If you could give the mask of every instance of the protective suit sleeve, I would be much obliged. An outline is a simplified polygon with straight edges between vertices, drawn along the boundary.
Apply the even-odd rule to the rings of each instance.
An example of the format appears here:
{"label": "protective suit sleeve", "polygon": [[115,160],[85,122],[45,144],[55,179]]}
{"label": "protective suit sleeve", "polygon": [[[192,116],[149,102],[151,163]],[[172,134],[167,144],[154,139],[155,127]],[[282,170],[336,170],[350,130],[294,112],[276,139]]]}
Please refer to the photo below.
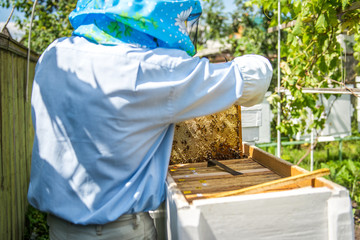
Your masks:
{"label": "protective suit sleeve", "polygon": [[273,69],[269,61],[265,58],[261,56],[257,55],[246,55],[244,56],[235,58],[234,61],[237,65],[242,75],[243,85],[243,90],[240,98],[236,102],[236,104],[248,107],[259,103],[262,101],[266,92],[269,87],[272,76]]}
{"label": "protective suit sleeve", "polygon": [[257,55],[246,55],[236,58],[231,62],[213,64],[206,59],[199,59],[197,63],[193,60],[184,62],[174,69],[177,75],[172,74],[171,79],[172,83],[172,87],[170,95],[170,102],[172,111],[173,121],[176,122],[215,113],[223,110],[234,104],[246,106],[250,106],[261,102],[270,84],[272,73],[272,68],[270,62],[264,57]]}

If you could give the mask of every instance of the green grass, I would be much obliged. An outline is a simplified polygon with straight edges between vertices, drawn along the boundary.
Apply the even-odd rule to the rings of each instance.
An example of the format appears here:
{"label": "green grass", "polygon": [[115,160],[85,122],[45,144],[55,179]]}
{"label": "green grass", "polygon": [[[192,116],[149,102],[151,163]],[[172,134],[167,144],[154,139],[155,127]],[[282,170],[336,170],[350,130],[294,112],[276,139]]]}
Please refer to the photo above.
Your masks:
{"label": "green grass", "polygon": [[28,209],[25,218],[25,228],[24,239],[29,240],[48,240],[49,238],[49,228],[47,224],[47,214],[40,211],[34,208],[30,205],[29,204]]}

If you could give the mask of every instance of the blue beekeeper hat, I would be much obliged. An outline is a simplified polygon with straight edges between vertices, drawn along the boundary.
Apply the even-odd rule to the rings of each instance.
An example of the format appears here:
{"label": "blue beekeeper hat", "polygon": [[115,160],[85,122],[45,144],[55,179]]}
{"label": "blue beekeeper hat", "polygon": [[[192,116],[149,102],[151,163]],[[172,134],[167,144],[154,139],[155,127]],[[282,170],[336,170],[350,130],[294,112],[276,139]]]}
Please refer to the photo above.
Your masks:
{"label": "blue beekeeper hat", "polygon": [[69,17],[71,23],[74,29],[73,35],[83,36],[92,41],[100,44],[109,45],[115,45],[121,43],[127,43],[136,45],[137,47],[152,48],[160,47],[182,49],[192,56],[197,52],[190,36],[190,29],[198,20],[202,12],[200,1],[196,0],[78,0],[76,8],[71,13]]}

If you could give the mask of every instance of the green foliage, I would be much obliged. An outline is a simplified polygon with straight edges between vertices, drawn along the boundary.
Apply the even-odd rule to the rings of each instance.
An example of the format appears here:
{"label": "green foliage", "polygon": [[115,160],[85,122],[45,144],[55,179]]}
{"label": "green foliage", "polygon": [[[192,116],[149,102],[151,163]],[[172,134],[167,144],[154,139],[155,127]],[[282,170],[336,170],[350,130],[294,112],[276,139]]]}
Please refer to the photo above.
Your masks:
{"label": "green foliage", "polygon": [[24,239],[49,240],[49,228],[47,224],[47,217],[46,213],[41,212],[30,205],[29,204],[28,209],[25,221],[25,230]]}
{"label": "green foliage", "polygon": [[232,37],[230,41],[232,43],[234,50],[234,55],[238,56],[246,54],[260,54],[268,56],[275,53],[276,49],[274,47],[276,44],[276,39],[273,34],[268,34],[265,29],[268,27],[268,23],[266,15],[257,14],[252,7],[247,7],[246,5],[238,3],[238,7],[237,11],[233,12],[232,15],[233,22],[232,23],[232,28],[234,32],[239,32],[240,37],[236,36]]}
{"label": "green foliage", "polygon": [[275,66],[276,59],[275,58],[277,41],[277,36],[273,34],[267,33],[266,29],[269,27],[270,22],[269,20],[273,13],[269,12],[265,13],[263,9],[255,9],[253,5],[249,4],[249,1],[239,0],[235,0],[235,4],[237,7],[231,14],[231,20],[232,18],[231,27],[232,31],[231,32],[229,42],[232,46],[234,57],[240,56],[246,54],[259,54],[268,57],[273,64],[274,72],[273,79],[270,86],[270,90],[273,91],[276,84],[276,80],[277,70]]}
{"label": "green foliage", "polygon": [[[344,160],[340,161],[339,158],[339,142],[318,143],[314,151],[314,169],[329,168],[331,173],[327,178],[332,181],[347,188],[349,191],[351,199],[357,203],[358,212],[360,209],[360,155],[358,149],[359,141],[346,140],[348,141],[343,141],[342,150],[342,156]],[[305,144],[301,145],[282,146],[282,159],[290,162],[296,164],[301,157],[304,156],[309,147],[309,144]],[[308,156],[299,166],[308,170],[310,169],[310,157]],[[268,149],[263,149],[275,155],[275,148],[273,147]]]}
{"label": "green foliage", "polygon": [[331,173],[328,178],[333,181],[345,187],[349,190],[351,198],[358,203],[360,203],[360,186],[359,188],[360,180],[360,162],[355,162],[351,160],[347,160],[345,161],[331,161],[326,163],[322,163],[321,166],[323,168],[329,168]]}
{"label": "green foliage", "polygon": [[230,30],[230,26],[227,22],[229,18],[225,12],[224,14],[224,4],[222,0],[211,0],[207,1],[203,1],[202,6],[203,12],[200,18],[200,25],[198,31],[198,45],[204,45],[207,40],[219,40],[229,35]]}
{"label": "green foliage", "polygon": [[[307,94],[303,92],[303,88],[324,88],[341,85],[344,79],[344,74],[342,68],[342,60],[343,50],[336,38],[341,34],[354,34],[356,42],[354,46],[355,56],[359,61],[360,57],[359,34],[360,6],[359,2],[347,0],[281,0],[281,19],[282,23],[288,23],[294,20],[294,26],[282,30],[281,47],[281,55],[282,59],[281,70],[281,86],[287,90],[290,95],[281,98],[273,96],[271,100],[274,107],[280,102],[281,108],[282,121],[278,129],[285,135],[290,136],[307,131],[306,124],[310,121],[310,126],[318,130],[323,128],[325,122],[324,107],[317,105],[318,96],[315,94]],[[277,0],[251,0],[247,5],[255,4],[262,8],[262,12],[269,17],[269,26],[277,26],[278,13]],[[314,115],[314,120],[308,119],[309,114],[304,109],[305,105]],[[275,31],[272,35],[278,35]],[[296,123],[292,120],[296,118]]]}
{"label": "green foliage", "polygon": [[[38,0],[34,15],[31,38],[31,49],[39,53],[41,53],[51,42],[60,37],[70,36],[73,30],[68,19],[68,14],[76,7],[76,0],[60,1]],[[23,19],[18,17],[15,19],[20,28],[27,32],[21,42],[27,46],[27,42],[29,30],[28,25],[29,27],[31,13],[33,4],[34,1],[20,0],[0,0],[0,6],[5,7],[10,7],[15,6],[16,9],[24,14],[25,18]]]}

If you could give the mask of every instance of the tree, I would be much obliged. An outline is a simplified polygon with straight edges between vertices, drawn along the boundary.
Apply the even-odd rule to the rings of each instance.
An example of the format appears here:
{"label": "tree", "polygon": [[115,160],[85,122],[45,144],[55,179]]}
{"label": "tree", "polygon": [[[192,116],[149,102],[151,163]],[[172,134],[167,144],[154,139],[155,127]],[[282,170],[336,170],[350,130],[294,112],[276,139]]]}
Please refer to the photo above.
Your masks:
{"label": "tree", "polygon": [[[39,0],[35,9],[32,31],[31,42],[31,49],[39,53],[40,53],[53,41],[57,38],[66,36],[70,36],[73,30],[68,18],[69,14],[76,7],[76,0],[61,1],[45,0]],[[28,29],[33,3],[35,1],[19,0],[0,0],[0,6],[9,8],[13,6],[20,12],[24,13],[25,18],[23,19],[16,17],[15,21],[21,29],[25,30],[26,33],[22,41],[23,45],[27,45],[26,39],[28,38],[29,28]]]}
{"label": "tree", "polygon": [[252,5],[246,4],[247,0],[236,0],[234,4],[238,7],[231,13],[232,25],[231,23],[232,31],[229,41],[232,46],[234,57],[246,54],[258,54],[267,57],[272,63],[274,70],[273,78],[269,90],[274,91],[276,84],[277,69],[276,66],[276,53],[277,35],[266,32],[273,14],[272,12],[266,13],[262,8],[258,8]]}
{"label": "tree", "polygon": [[235,3],[237,7],[231,15],[232,21],[232,29],[233,33],[230,41],[233,45],[234,51],[235,56],[252,53],[257,54],[269,55],[267,40],[268,35],[266,31],[266,28],[268,24],[268,20],[264,17],[265,15],[261,14],[259,10],[254,9],[253,5],[248,5],[244,4],[244,0],[236,0]]}
{"label": "tree", "polygon": [[[303,92],[303,88],[326,88],[332,86],[338,86],[343,84],[344,77],[341,65],[343,50],[337,40],[338,34],[354,34],[357,41],[354,48],[360,50],[359,22],[360,18],[359,2],[347,0],[281,0],[281,15],[282,23],[295,22],[294,26],[282,30],[281,55],[282,60],[281,69],[282,73],[281,86],[290,92],[291,97],[284,97],[280,99],[275,93],[272,97],[274,107],[280,100],[282,120],[281,125],[277,127],[281,132],[287,135],[292,136],[299,132],[302,133],[307,130],[308,113],[305,107],[309,108],[313,114],[314,119],[310,125],[310,129],[314,128],[319,130],[323,128],[326,117],[323,106],[317,104],[318,94],[307,94]],[[276,26],[278,13],[277,4],[278,0],[251,0],[248,4],[255,4],[262,7],[264,11],[271,12],[272,16],[270,26]],[[357,51],[356,56],[360,61],[359,51]],[[300,121],[293,122],[294,117]]]}
{"label": "tree", "polygon": [[224,4],[222,0],[208,0],[203,2],[202,1],[202,6],[203,12],[200,19],[199,29],[198,36],[198,42],[200,46],[205,45],[207,40],[222,40],[227,37],[230,33],[230,25],[228,22],[228,17],[226,13],[224,13]]}

